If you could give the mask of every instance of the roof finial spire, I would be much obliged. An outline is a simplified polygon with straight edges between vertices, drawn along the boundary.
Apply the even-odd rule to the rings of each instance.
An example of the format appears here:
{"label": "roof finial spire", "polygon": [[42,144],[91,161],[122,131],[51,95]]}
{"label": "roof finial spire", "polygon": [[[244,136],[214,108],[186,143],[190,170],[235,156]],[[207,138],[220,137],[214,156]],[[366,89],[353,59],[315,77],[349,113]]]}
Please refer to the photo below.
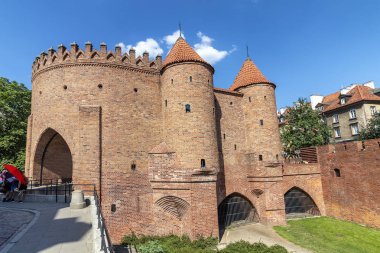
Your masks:
{"label": "roof finial spire", "polygon": [[180,31],[179,37],[181,38],[182,37],[182,33],[181,22],[179,22],[179,33]]}
{"label": "roof finial spire", "polygon": [[246,50],[247,58],[249,58],[249,49],[247,44],[246,46]]}

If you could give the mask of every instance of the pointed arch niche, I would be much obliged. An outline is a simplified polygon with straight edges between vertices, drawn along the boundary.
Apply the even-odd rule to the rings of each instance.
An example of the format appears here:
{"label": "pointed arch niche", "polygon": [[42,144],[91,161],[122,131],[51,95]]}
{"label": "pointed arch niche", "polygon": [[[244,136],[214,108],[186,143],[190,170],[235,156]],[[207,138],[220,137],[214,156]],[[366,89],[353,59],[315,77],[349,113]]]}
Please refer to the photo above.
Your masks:
{"label": "pointed arch niche", "polygon": [[51,128],[46,129],[40,137],[36,147],[34,158],[33,169],[33,179],[37,180],[41,183],[46,183],[46,181],[54,180],[58,180],[64,182],[70,182],[72,178],[73,164],[72,159],[72,155],[70,149],[68,145],[62,136],[56,131]]}
{"label": "pointed arch niche", "polygon": [[297,187],[293,187],[285,193],[284,197],[285,203],[285,213],[287,219],[298,218],[308,217],[313,216],[319,216],[321,212],[309,194]]}

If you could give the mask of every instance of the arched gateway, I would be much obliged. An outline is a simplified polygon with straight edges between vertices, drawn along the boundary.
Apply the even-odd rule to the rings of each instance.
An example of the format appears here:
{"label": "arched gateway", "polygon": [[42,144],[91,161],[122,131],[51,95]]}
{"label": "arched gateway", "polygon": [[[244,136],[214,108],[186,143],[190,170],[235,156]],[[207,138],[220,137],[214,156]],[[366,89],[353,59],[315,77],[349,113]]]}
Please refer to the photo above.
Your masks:
{"label": "arched gateway", "polygon": [[287,219],[292,218],[298,218],[312,216],[319,216],[320,212],[317,206],[310,196],[305,192],[299,188],[295,187],[294,187],[289,190],[289,191],[285,193],[284,197],[285,201],[285,209],[286,217]]}
{"label": "arched gateway", "polygon": [[46,183],[46,180],[60,180],[63,182],[67,182],[71,181],[72,175],[72,167],[73,167],[71,151],[66,142],[60,134],[54,130],[49,127],[41,136],[37,145],[34,158],[33,169],[33,179],[38,180],[42,183]]}
{"label": "arched gateway", "polygon": [[251,222],[259,222],[259,217],[257,212],[255,208],[249,200],[242,195],[237,193],[233,193],[225,198],[219,206],[218,208],[219,226],[219,233],[221,238],[226,228],[232,224],[241,224]]}

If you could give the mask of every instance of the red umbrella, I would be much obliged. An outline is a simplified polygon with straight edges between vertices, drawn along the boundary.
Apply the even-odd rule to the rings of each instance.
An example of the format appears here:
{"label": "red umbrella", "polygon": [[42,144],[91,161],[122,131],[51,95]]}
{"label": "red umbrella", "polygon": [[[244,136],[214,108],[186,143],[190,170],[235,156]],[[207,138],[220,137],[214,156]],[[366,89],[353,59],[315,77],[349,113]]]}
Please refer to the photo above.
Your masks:
{"label": "red umbrella", "polygon": [[8,170],[11,174],[21,182],[21,184],[26,185],[26,183],[25,178],[23,174],[19,169],[12,165],[6,164],[4,164],[3,167]]}

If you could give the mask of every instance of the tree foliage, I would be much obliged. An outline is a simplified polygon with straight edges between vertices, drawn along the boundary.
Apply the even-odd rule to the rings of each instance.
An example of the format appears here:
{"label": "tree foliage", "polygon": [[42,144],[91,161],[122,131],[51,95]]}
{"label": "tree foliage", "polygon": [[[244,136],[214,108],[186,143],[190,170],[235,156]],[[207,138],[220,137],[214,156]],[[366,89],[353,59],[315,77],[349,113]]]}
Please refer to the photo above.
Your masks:
{"label": "tree foliage", "polygon": [[31,91],[24,86],[24,84],[13,81],[12,82],[5,78],[0,77],[0,163],[10,163],[23,170],[25,159],[26,133],[27,131],[27,120],[30,113],[31,101]]}
{"label": "tree foliage", "polygon": [[360,131],[360,139],[364,140],[369,139],[380,138],[380,112],[377,112],[369,121],[366,127]]}
{"label": "tree foliage", "polygon": [[304,98],[300,98],[297,102],[295,102],[293,107],[288,108],[287,112],[285,115],[285,120],[286,124],[281,130],[281,136],[285,152],[288,157],[292,157],[296,156],[296,151],[300,149],[300,148],[314,146],[327,144],[329,140],[331,133],[330,128],[323,122],[321,114],[317,111],[313,110],[309,103]]}

